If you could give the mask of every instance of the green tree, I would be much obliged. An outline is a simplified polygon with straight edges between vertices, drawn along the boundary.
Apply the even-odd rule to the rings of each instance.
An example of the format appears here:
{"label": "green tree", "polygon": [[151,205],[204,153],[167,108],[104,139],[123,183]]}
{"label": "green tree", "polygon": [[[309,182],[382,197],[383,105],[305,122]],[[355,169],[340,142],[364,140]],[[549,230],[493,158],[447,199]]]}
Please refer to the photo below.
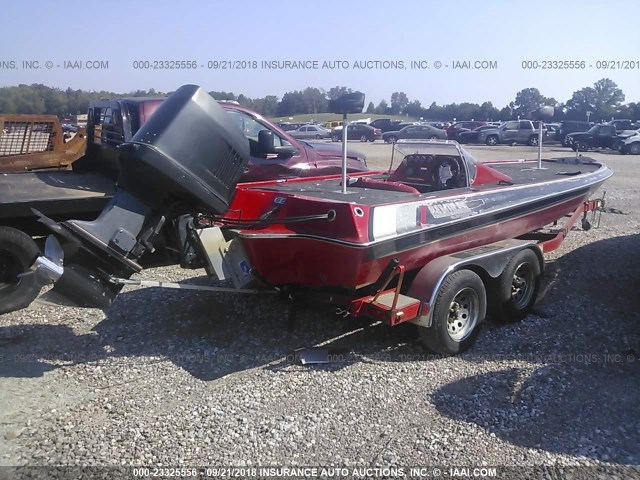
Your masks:
{"label": "green tree", "polygon": [[625,99],[625,95],[615,82],[607,78],[600,79],[591,87],[586,87],[573,93],[572,98],[567,101],[566,105],[568,118],[579,119],[587,119],[587,112],[591,112],[590,117],[593,120],[603,120],[608,119],[615,115],[620,108],[622,103]]}
{"label": "green tree", "polygon": [[288,116],[297,114],[301,113],[305,113],[305,102],[301,91],[297,91],[285,93],[278,107],[277,111],[279,116]]}
{"label": "green tree", "polygon": [[500,113],[498,109],[493,106],[492,102],[488,101],[482,104],[478,110],[478,112],[475,118],[478,120],[486,120],[490,121],[494,119],[499,118]]}
{"label": "green tree", "polygon": [[369,102],[369,103],[367,107],[366,112],[367,114],[371,114],[375,113],[375,107],[373,102]]}
{"label": "green tree", "polygon": [[416,100],[408,103],[404,109],[403,112],[408,116],[416,118],[423,116],[423,112],[424,110],[421,105],[420,101]]}
{"label": "green tree", "polygon": [[432,120],[440,120],[444,119],[444,111],[443,107],[438,106],[435,101],[428,107],[425,112],[425,118]]}
{"label": "green tree", "polygon": [[231,92],[217,91],[212,91],[208,93],[215,99],[218,100],[233,100],[233,101],[237,100],[235,95]]}
{"label": "green tree", "polygon": [[242,94],[239,94],[236,99],[237,102],[241,105],[250,108],[252,107],[252,99]]}
{"label": "green tree", "polygon": [[409,101],[407,95],[403,92],[394,92],[391,96],[391,101],[390,105],[392,114],[397,115],[403,113],[405,107],[408,105]]}
{"label": "green tree", "polygon": [[625,95],[615,82],[608,78],[604,78],[595,82],[593,89],[595,93],[595,104],[596,112],[604,119],[608,119],[615,116],[625,98]]}
{"label": "green tree", "polygon": [[348,93],[352,93],[353,91],[352,89],[344,86],[335,86],[337,87],[332,87],[327,93],[327,97],[331,100],[335,99],[343,95]]}
{"label": "green tree", "polygon": [[375,114],[387,114],[388,112],[388,106],[387,102],[384,99],[379,102],[378,106],[376,106],[375,110]]}
{"label": "green tree", "polygon": [[308,87],[302,92],[302,96],[304,104],[304,113],[310,113],[315,114],[321,112],[326,112],[328,102],[326,97],[324,93],[317,88]]}
{"label": "green tree", "polygon": [[631,102],[627,104],[620,107],[617,115],[621,118],[628,118],[634,120],[640,119],[640,103]]}
{"label": "green tree", "polygon": [[531,112],[541,106],[546,105],[554,105],[557,103],[555,99],[546,97],[541,94],[537,88],[525,88],[517,93],[514,104],[515,108],[514,115],[523,118],[528,118]]}
{"label": "green tree", "polygon": [[251,107],[261,114],[269,117],[277,115],[278,101],[278,96],[269,95],[263,98],[258,98],[253,100],[253,107]]}

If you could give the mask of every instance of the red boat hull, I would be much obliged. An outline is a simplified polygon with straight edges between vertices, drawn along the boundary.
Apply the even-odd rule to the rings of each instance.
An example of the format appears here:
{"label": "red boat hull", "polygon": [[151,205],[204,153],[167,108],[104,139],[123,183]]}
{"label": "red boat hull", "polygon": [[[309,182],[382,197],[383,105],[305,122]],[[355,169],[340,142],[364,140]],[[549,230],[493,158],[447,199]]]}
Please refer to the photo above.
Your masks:
{"label": "red boat hull", "polygon": [[261,235],[243,235],[243,244],[255,270],[272,285],[297,285],[307,287],[339,287],[355,289],[375,282],[391,260],[396,257],[408,272],[422,267],[435,258],[455,252],[522,235],[540,228],[553,222],[579,207],[588,198],[585,194],[562,202],[545,209],[475,229],[462,231],[458,234],[415,246],[404,251],[400,250],[377,256],[375,246],[366,245],[358,246],[341,243],[324,238],[311,238],[294,235],[266,237]]}

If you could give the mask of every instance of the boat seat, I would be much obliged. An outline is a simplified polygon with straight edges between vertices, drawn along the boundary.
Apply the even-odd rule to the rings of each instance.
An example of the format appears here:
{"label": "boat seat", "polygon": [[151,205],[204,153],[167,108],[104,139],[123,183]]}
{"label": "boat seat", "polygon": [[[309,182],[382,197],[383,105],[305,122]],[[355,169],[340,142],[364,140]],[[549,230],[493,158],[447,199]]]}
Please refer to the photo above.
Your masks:
{"label": "boat seat", "polygon": [[416,194],[420,194],[419,190],[411,186],[399,182],[379,180],[365,177],[359,177],[356,179],[348,179],[348,186],[357,187],[402,192]]}

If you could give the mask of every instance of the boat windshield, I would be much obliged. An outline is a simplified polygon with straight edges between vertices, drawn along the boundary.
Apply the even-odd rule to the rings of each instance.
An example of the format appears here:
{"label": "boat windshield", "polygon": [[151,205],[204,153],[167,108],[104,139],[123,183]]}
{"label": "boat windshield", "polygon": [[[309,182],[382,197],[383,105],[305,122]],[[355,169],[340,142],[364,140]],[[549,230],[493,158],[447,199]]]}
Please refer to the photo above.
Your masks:
{"label": "boat windshield", "polygon": [[425,140],[421,141],[417,140],[399,140],[394,146],[394,163],[399,166],[406,157],[413,158],[416,156],[453,157],[455,159],[461,159],[468,173],[468,178],[470,182],[475,178],[477,161],[472,155],[455,141],[443,140]]}

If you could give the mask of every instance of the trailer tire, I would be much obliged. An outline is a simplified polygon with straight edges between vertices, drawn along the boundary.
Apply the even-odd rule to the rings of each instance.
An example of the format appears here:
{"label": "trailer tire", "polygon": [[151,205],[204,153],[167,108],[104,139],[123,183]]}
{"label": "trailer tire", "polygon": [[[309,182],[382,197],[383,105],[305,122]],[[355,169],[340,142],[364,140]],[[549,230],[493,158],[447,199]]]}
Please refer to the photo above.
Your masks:
{"label": "trailer tire", "polygon": [[438,291],[433,307],[432,322],[430,327],[419,326],[420,339],[423,345],[432,352],[445,356],[449,356],[464,352],[471,347],[478,335],[480,326],[486,315],[486,308],[487,304],[485,287],[480,277],[470,270],[460,270],[447,275]]}
{"label": "trailer tire", "polygon": [[35,276],[17,277],[19,273],[27,272],[40,253],[38,247],[31,237],[19,230],[4,226],[0,229],[0,314],[24,308],[30,304],[40,293],[41,287],[37,282]]}
{"label": "trailer tire", "polygon": [[489,290],[489,313],[491,318],[498,323],[513,323],[521,320],[530,313],[536,301],[542,277],[542,268],[538,257],[535,252],[527,248],[514,255],[506,266],[503,272],[496,280]]}

